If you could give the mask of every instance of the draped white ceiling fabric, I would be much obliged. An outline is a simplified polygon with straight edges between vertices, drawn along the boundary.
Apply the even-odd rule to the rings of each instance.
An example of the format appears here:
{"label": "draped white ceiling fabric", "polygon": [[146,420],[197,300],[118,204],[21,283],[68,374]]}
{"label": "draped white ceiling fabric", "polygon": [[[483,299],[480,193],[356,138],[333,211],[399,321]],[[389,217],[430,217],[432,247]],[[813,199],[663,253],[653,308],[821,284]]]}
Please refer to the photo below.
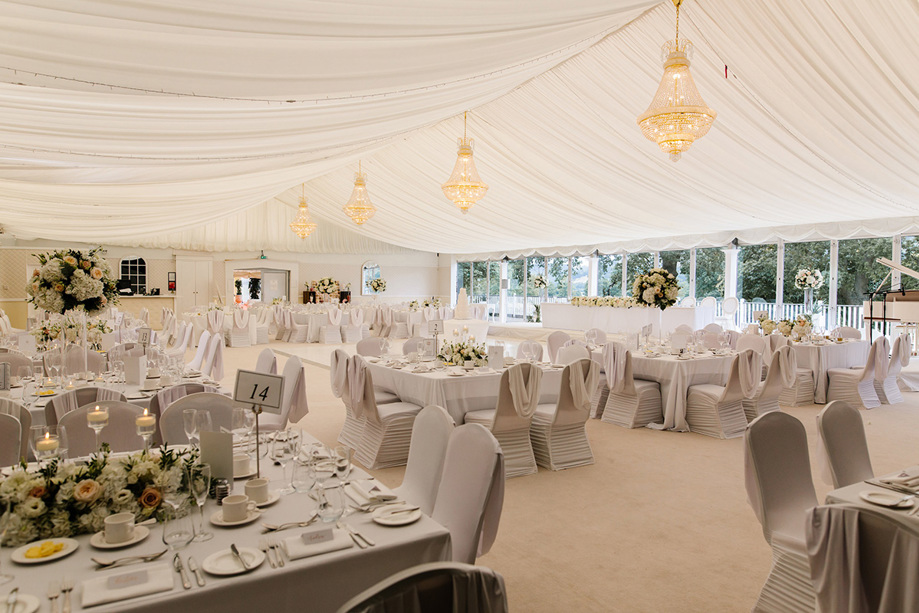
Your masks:
{"label": "draped white ceiling fabric", "polygon": [[[466,0],[235,0],[187,2],[164,0],[31,0],[0,2],[0,225],[16,237],[209,250],[270,249],[328,253],[423,251],[463,254],[579,252],[603,245],[610,250],[652,245],[697,245],[783,235],[780,226],[801,237],[913,226],[919,211],[919,99],[919,39],[919,6],[914,0],[761,0],[686,0],[681,11],[681,35],[696,43],[692,73],[707,104],[719,112],[712,130],[675,164],[641,135],[634,118],[645,110],[661,79],[660,44],[673,37],[674,9],[670,0]],[[485,198],[464,216],[443,196],[440,186],[452,170],[467,108],[479,174],[491,186]],[[360,159],[377,216],[358,229],[343,214]],[[304,182],[318,231],[302,242],[288,230]]]}

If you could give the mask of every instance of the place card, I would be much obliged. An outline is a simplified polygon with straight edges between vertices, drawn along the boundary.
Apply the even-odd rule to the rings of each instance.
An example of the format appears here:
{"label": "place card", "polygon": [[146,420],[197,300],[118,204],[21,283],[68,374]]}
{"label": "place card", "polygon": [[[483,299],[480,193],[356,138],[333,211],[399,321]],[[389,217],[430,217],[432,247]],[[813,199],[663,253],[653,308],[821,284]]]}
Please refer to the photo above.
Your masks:
{"label": "place card", "polygon": [[318,526],[318,527],[305,531],[301,534],[301,538],[304,544],[308,545],[312,545],[320,543],[329,542],[334,539],[334,533],[331,527]]}
{"label": "place card", "polygon": [[121,589],[141,585],[149,581],[149,576],[147,570],[142,570],[108,577],[107,584],[107,589]]}

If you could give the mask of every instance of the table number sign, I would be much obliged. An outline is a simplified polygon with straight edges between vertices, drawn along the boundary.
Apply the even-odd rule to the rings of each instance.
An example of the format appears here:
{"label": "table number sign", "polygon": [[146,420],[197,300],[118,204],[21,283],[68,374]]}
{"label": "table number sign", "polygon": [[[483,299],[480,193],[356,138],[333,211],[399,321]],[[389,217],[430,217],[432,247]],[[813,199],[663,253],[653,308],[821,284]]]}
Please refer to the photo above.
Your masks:
{"label": "table number sign", "polygon": [[647,337],[651,335],[652,334],[653,326],[652,324],[647,324],[641,328],[641,335],[645,337]]}
{"label": "table number sign", "polygon": [[152,332],[151,328],[139,328],[137,331],[137,340],[138,344],[142,345],[145,349],[149,347],[151,340]]}
{"label": "table number sign", "polygon": [[444,333],[444,324],[442,320],[433,320],[428,322],[428,330],[430,334],[437,335]]}
{"label": "table number sign", "polygon": [[270,374],[254,371],[238,370],[234,394],[234,400],[242,404],[257,405],[265,411],[276,414],[280,414],[283,383],[283,376]]}

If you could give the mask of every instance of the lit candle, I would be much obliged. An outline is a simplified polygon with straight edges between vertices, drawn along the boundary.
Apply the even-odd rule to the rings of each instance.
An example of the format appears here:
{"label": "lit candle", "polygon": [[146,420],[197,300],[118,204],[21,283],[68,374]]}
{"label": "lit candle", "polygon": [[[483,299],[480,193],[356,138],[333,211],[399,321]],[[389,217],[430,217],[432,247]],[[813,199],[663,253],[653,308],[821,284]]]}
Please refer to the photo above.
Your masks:
{"label": "lit candle", "polygon": [[103,410],[97,405],[93,410],[87,413],[87,419],[90,424],[95,423],[106,422],[108,419],[108,412]]}
{"label": "lit candle", "polygon": [[469,337],[470,342],[473,343],[475,342],[475,338],[474,335]]}
{"label": "lit candle", "polygon": [[148,413],[148,409],[144,409],[144,413],[136,418],[136,423],[135,421],[137,427],[147,427],[147,428],[155,426],[156,420],[155,416]]}
{"label": "lit candle", "polygon": [[67,384],[65,388],[65,389],[70,390],[76,389],[75,388],[74,381],[71,379],[70,379]]}
{"label": "lit candle", "polygon": [[59,441],[57,436],[51,437],[50,433],[46,432],[44,438],[39,440],[36,444],[36,450],[40,452],[51,452],[56,451],[59,447]]}
{"label": "lit candle", "polygon": [[459,336],[459,332],[458,329],[454,328],[453,331],[453,336]]}
{"label": "lit candle", "polygon": [[463,326],[463,331],[464,333],[468,332],[468,326],[466,325]]}

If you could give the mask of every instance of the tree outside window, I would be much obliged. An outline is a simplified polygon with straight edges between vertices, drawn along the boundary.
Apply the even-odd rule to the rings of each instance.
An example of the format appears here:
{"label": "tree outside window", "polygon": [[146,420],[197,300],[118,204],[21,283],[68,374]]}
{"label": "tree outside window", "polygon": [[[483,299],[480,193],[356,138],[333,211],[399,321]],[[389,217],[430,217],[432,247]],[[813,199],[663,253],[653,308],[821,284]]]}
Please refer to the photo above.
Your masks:
{"label": "tree outside window", "polygon": [[680,250],[678,251],[668,251],[660,252],[661,267],[667,270],[675,276],[679,284],[679,292],[678,297],[683,298],[689,296],[690,274],[690,250]]}
{"label": "tree outside window", "polygon": [[700,300],[707,297],[723,298],[725,287],[725,255],[723,249],[715,247],[716,248],[700,248],[696,250],[696,299]]}
{"label": "tree outside window", "polygon": [[636,278],[641,275],[645,274],[653,267],[654,261],[653,253],[647,252],[637,253],[629,254],[627,260],[627,280],[628,284],[626,290],[626,295],[632,296],[632,287]]}
{"label": "tree outside window", "polygon": [[622,255],[600,255],[598,259],[598,294],[601,296],[620,296],[622,288]]}
{"label": "tree outside window", "polygon": [[466,288],[467,294],[471,294],[471,263],[467,262],[458,262],[457,267],[456,292],[458,295],[461,288]]}
{"label": "tree outside window", "polygon": [[763,245],[744,245],[739,248],[738,261],[738,297],[748,302],[759,300],[769,303],[774,303],[776,298],[777,256],[777,244],[765,244]]}
{"label": "tree outside window", "polygon": [[575,256],[571,258],[571,264],[572,296],[586,296],[588,292],[588,285],[589,267],[587,258],[579,256]]}
{"label": "tree outside window", "polygon": [[558,299],[567,299],[568,295],[568,258],[548,258],[548,297]]}
{"label": "tree outside window", "polygon": [[[867,238],[861,239],[840,240],[838,250],[838,280],[837,305],[860,305],[869,298],[868,294],[876,289],[891,269],[875,261],[881,257],[892,259],[892,238]],[[885,283],[885,288],[889,287],[889,281]],[[906,274],[902,278],[909,278]]]}

